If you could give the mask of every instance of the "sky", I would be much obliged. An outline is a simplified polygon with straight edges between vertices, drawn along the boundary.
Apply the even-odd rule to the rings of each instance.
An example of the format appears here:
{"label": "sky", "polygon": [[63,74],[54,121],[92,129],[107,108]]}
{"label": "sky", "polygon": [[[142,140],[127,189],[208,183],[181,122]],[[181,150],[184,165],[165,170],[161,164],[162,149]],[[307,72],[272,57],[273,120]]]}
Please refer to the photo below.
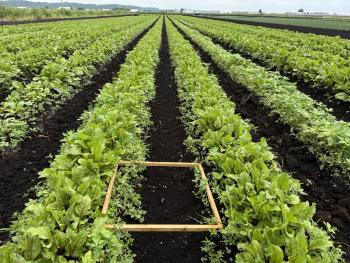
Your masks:
{"label": "sky", "polygon": [[[255,11],[261,9],[265,12],[295,12],[302,7],[307,12],[334,12],[342,14],[350,14],[350,0],[177,0],[173,1],[169,0],[104,0],[100,1],[92,0],[68,0],[68,2],[93,3],[96,4],[122,4],[135,5],[147,7],[157,7],[161,9],[178,9],[182,8],[200,10],[210,10],[233,11]],[[60,0],[39,0],[43,2],[60,2]]]}

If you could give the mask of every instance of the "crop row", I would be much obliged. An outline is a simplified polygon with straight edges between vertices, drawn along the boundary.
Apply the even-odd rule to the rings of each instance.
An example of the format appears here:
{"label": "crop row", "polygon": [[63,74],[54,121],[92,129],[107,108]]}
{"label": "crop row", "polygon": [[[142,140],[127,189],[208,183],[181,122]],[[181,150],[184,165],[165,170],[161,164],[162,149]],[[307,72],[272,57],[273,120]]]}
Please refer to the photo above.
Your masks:
{"label": "crop row", "polygon": [[[250,134],[252,128],[234,112],[235,104],[229,100],[213,75],[208,72],[208,68],[203,63],[192,47],[171,24],[167,22],[170,50],[181,102],[181,109],[188,136],[187,146],[213,169],[209,180],[222,205],[225,219],[225,227],[222,231],[227,246],[237,245],[239,251],[234,262],[302,262],[335,262],[340,261],[341,253],[339,249],[335,248],[326,231],[319,229],[312,218],[315,212],[315,206],[300,200],[299,195],[303,192],[298,181],[280,170],[273,154],[264,140],[254,143]],[[215,262],[219,259],[224,262],[221,252],[216,251],[208,256]]]}
{"label": "crop row", "polygon": [[100,19],[94,22],[90,20],[84,21],[86,23],[80,23],[76,21],[67,21],[63,23],[45,23],[46,27],[38,29],[31,29],[22,33],[14,34],[2,34],[0,40],[0,54],[3,55],[7,53],[22,52],[32,48],[41,48],[44,46],[49,46],[56,45],[55,41],[63,41],[67,38],[73,38],[75,35],[84,37],[84,33],[89,33],[92,31],[111,29],[119,24],[119,22],[124,23],[125,20],[133,20],[127,17],[118,18]]}
{"label": "crop row", "polygon": [[[50,29],[50,31],[55,31],[61,27],[62,26],[69,24],[76,23],[80,23],[88,25],[99,24],[102,20],[106,20],[110,18],[106,17],[106,18],[96,19],[85,19],[77,21],[65,20],[53,22],[41,23],[27,23],[16,25],[5,25],[0,27],[0,35],[2,36],[15,35],[22,35],[24,36],[35,32],[44,31]],[[122,16],[120,17],[124,17],[126,16]]]}
{"label": "crop row", "polygon": [[313,36],[312,38],[305,34],[299,33],[289,32],[285,30],[277,30],[241,25],[237,25],[229,22],[215,21],[208,21],[203,19],[186,17],[181,19],[188,22],[190,26],[209,36],[217,39],[230,46],[235,50],[248,54],[255,59],[261,61],[270,67],[292,75],[299,79],[312,84],[315,87],[325,89],[335,93],[335,98],[346,101],[350,101],[350,78],[349,41],[336,38],[321,36]]}
{"label": "crop row", "polygon": [[[46,30],[49,26],[52,30],[57,24],[58,23],[44,23],[46,24],[41,23],[35,24],[37,23],[28,23],[30,24],[16,25],[0,26],[0,32],[1,36],[11,35],[18,34],[26,34],[35,31]],[[63,22],[58,22],[61,23],[65,23],[65,21]]]}
{"label": "crop row", "polygon": [[120,211],[116,211],[111,219],[102,216],[100,211],[106,189],[116,161],[122,159],[130,159],[145,160],[146,147],[142,139],[146,128],[150,125],[150,114],[148,110],[147,103],[155,97],[154,80],[155,70],[159,60],[159,51],[161,40],[161,24],[159,20],[155,25],[128,55],[126,60],[113,83],[106,84],[98,97],[92,110],[85,113],[82,126],[75,132],[68,133],[65,137],[61,151],[56,157],[51,166],[40,173],[41,177],[46,179],[46,184],[38,193],[38,200],[29,202],[19,218],[12,227],[12,232],[15,233],[11,243],[8,243],[0,248],[0,262],[7,262],[76,262],[131,262],[133,257],[128,247],[130,240],[129,234],[121,232],[111,232],[103,227],[105,223],[121,223],[120,215],[131,213],[138,209],[139,201],[131,187],[137,177],[133,168],[123,176],[118,189],[122,195],[118,205]]}
{"label": "crop row", "polygon": [[34,123],[48,106],[52,111],[74,94],[81,88],[83,84],[88,82],[96,71],[96,65],[100,65],[107,62],[112,56],[117,54],[123,50],[129,43],[147,27],[154,22],[154,17],[142,17],[141,23],[124,28],[123,32],[118,32],[107,36],[103,38],[84,49],[77,50],[68,60],[63,59],[50,63],[44,67],[39,76],[34,79],[31,83],[19,87],[12,91],[0,107],[0,149],[11,147],[15,147],[24,137],[30,129],[29,122]]}
{"label": "crop row", "polygon": [[[36,29],[37,28],[29,28],[25,31],[21,33],[17,33],[1,34],[0,45],[0,49],[1,55],[4,51],[11,52],[17,52],[22,51],[31,47],[39,47],[43,45],[43,41],[45,38],[49,41],[55,39],[52,37],[61,37],[70,32],[71,31],[77,31],[81,30],[86,31],[87,27],[91,30],[103,29],[110,26],[115,23],[115,21],[123,21],[125,18],[110,18],[112,19],[90,20],[84,21],[84,23],[80,23],[75,21],[68,21],[61,23],[46,23],[44,27]],[[28,25],[17,26],[27,28]],[[111,24],[107,26],[107,20]]]}
{"label": "crop row", "polygon": [[224,19],[253,22],[274,24],[283,25],[288,25],[300,27],[311,27],[315,28],[328,29],[350,31],[350,24],[348,19],[331,17],[332,18],[316,17],[310,17],[306,16],[302,17],[296,16],[281,16],[275,15],[277,16],[263,15],[228,15],[230,16],[225,15],[213,16],[219,19]]}
{"label": "crop row", "polygon": [[328,112],[324,105],[317,103],[312,99],[303,93],[297,90],[296,86],[281,76],[277,73],[269,71],[236,54],[232,54],[219,46],[214,44],[209,37],[204,36],[197,31],[177,22],[177,25],[195,42],[210,55],[223,71],[227,72],[232,79],[243,85],[258,96],[266,107],[270,109],[272,113],[277,113],[281,121],[289,125],[300,140],[307,145],[310,151],[315,154],[324,165],[334,168],[336,174],[341,174],[346,180],[350,179],[348,175],[350,171],[350,124],[343,121],[336,121],[335,117]]}
{"label": "crop row", "polygon": [[[117,18],[109,18],[94,20],[87,20],[83,22],[71,21],[67,21],[59,23],[46,23],[40,25],[46,25],[39,29],[28,28],[28,30],[21,33],[13,34],[15,33],[5,34],[1,34],[0,45],[0,54],[3,54],[5,52],[20,52],[32,47],[39,47],[46,45],[55,44],[48,42],[58,39],[62,41],[61,37],[62,38],[69,36],[73,32],[79,35],[83,35],[83,33],[89,33],[89,31],[112,29],[120,23],[125,23],[125,21],[133,21],[138,19],[135,17],[121,17]],[[25,28],[30,25],[21,25]],[[45,39],[47,40],[45,44]],[[81,30],[82,32],[78,32]]]}
{"label": "crop row", "polygon": [[334,55],[338,55],[346,60],[350,54],[350,43],[348,40],[337,37],[332,37],[320,35],[301,33],[289,30],[274,29],[270,28],[253,26],[243,25],[240,26],[236,24],[230,23],[225,23],[224,28],[232,29],[232,26],[239,26],[237,29],[238,31],[246,33],[251,33],[254,29],[256,32],[255,36],[260,37],[265,37],[269,39],[274,39],[280,41],[285,41],[287,37],[288,41],[297,47],[307,48],[314,51],[319,51],[332,54]]}
{"label": "crop row", "polygon": [[[30,81],[30,78],[36,76],[47,63],[64,58],[61,56],[68,56],[72,54],[78,49],[86,47],[110,34],[118,32],[124,28],[140,21],[140,19],[130,18],[111,19],[103,22],[105,23],[100,23],[95,26],[86,27],[86,25],[77,23],[71,25],[67,24],[61,27],[59,32],[51,33],[48,31],[41,32],[35,35],[35,43],[29,42],[25,37],[20,40],[12,39],[9,40],[10,43],[16,43],[15,45],[11,44],[11,50],[1,52],[0,65],[0,92],[7,92],[20,84],[12,83],[15,79],[24,82]],[[0,44],[1,46],[6,47],[6,46]]]}

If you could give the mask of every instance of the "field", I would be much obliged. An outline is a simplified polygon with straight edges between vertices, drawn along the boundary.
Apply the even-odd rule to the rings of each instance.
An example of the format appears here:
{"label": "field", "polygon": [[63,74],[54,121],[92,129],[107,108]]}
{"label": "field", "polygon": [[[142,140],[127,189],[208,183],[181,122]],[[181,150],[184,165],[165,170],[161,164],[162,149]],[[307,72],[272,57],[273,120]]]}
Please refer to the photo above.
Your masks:
{"label": "field", "polygon": [[317,18],[309,17],[311,18],[303,17],[285,17],[261,16],[255,16],[251,15],[247,16],[239,15],[227,15],[223,16],[215,16],[213,17],[245,21],[268,23],[288,25],[308,27],[322,28],[339,30],[343,30],[350,31],[350,20],[347,18],[339,18],[335,17],[329,18]]}
{"label": "field", "polygon": [[99,10],[74,10],[58,9],[36,8],[25,8],[23,9],[12,7],[1,6],[0,2],[0,22],[5,21],[28,21],[48,19],[67,18],[87,17],[104,16],[110,16],[124,14],[129,13],[124,10],[118,10],[114,11],[110,10],[109,11]]}
{"label": "field", "polygon": [[[275,262],[348,262],[350,258],[350,114],[350,41],[342,38],[245,25],[189,16],[154,14],[146,15],[8,26],[0,28],[0,262],[71,262]],[[188,163],[201,163],[204,169],[190,168]],[[166,167],[157,167],[158,162],[166,162]],[[215,230],[202,230],[208,226]]]}

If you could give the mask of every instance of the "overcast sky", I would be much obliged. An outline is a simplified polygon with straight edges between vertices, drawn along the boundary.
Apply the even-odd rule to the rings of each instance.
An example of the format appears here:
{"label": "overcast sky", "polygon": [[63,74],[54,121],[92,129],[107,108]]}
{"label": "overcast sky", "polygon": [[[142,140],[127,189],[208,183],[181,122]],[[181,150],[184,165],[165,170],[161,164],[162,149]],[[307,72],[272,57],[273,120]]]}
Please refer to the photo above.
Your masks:
{"label": "overcast sky", "polygon": [[[97,4],[124,4],[137,5],[146,7],[157,7],[163,9],[184,8],[202,10],[211,10],[234,11],[256,11],[261,8],[264,12],[279,12],[296,11],[300,8],[302,8],[306,11],[315,12],[335,12],[345,14],[350,14],[350,0],[174,0],[107,0],[100,1],[92,0],[73,0],[68,2],[94,3]],[[45,0],[48,2],[60,2],[60,0]]]}

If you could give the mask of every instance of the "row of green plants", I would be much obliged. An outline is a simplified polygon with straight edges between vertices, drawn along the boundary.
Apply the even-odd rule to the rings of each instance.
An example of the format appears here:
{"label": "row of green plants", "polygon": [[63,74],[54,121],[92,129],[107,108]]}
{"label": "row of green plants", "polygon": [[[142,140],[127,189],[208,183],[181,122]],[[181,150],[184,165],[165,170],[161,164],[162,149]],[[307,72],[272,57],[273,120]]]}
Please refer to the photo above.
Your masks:
{"label": "row of green plants", "polygon": [[[299,47],[307,48],[316,51],[320,51],[340,56],[346,60],[350,54],[350,43],[347,39],[343,39],[339,37],[333,37],[308,33],[309,34],[288,30],[274,29],[270,28],[254,26],[243,25],[236,28],[241,32],[248,33],[252,31],[252,30],[256,30],[256,37],[265,37],[269,39],[275,39],[281,41],[285,41],[287,35],[290,42],[295,45]],[[224,28],[232,29],[232,26],[238,26],[237,24],[225,23]]]}
{"label": "row of green plants", "polygon": [[[16,52],[23,51],[31,47],[39,47],[45,44],[43,40],[46,36],[48,42],[55,39],[51,37],[64,37],[71,31],[75,31],[84,30],[81,35],[89,29],[92,30],[104,30],[108,28],[113,28],[113,26],[117,26],[119,22],[134,20],[132,17],[119,17],[115,18],[108,18],[92,20],[76,21],[66,21],[51,23],[27,24],[15,26],[12,31],[11,29],[1,31],[2,28],[8,28],[4,26],[0,28],[1,35],[0,42],[0,55],[4,52]],[[51,43],[45,43],[50,45]]]}
{"label": "row of green plants", "polygon": [[65,31],[80,30],[78,29],[86,30],[86,27],[93,27],[90,29],[95,30],[95,28],[101,28],[104,24],[106,28],[106,21],[109,21],[111,23],[116,20],[123,19],[121,18],[104,18],[106,19],[88,20],[84,21],[82,24],[81,21],[64,21],[62,22],[50,23],[30,24],[18,25],[14,27],[5,27],[7,26],[0,27],[1,36],[0,43],[0,49],[1,53],[5,51],[16,52],[24,50],[30,47],[34,47],[43,45],[43,38],[48,37],[49,41],[51,37],[57,35],[62,36],[67,32]]}
{"label": "row of green plants", "polygon": [[39,199],[28,202],[25,209],[11,227],[12,241],[0,247],[0,262],[16,263],[21,262],[43,263],[48,262],[81,262],[85,263],[100,262],[133,262],[133,255],[129,246],[132,241],[130,235],[121,231],[112,232],[103,226],[107,223],[121,223],[121,215],[130,215],[142,221],[142,213],[134,213],[139,210],[140,203],[139,196],[132,190],[132,186],[138,177],[136,168],[131,167],[122,174],[118,174],[118,184],[122,185],[119,200],[114,199],[114,203],[119,209],[113,211],[113,218],[109,218],[101,214],[101,208],[110,178],[113,172],[117,160],[145,160],[147,148],[143,140],[151,123],[148,103],[155,97],[154,76],[159,60],[159,52],[161,41],[161,21],[158,21],[155,25],[128,55],[126,60],[113,83],[106,84],[97,98],[93,109],[83,114],[83,125],[75,132],[71,132],[66,135],[60,152],[49,167],[40,173],[40,177],[45,179],[45,185],[37,193]]}
{"label": "row of green plants", "polygon": [[349,19],[334,17],[328,17],[300,16],[302,15],[294,16],[272,16],[269,14],[264,15],[263,13],[258,15],[236,15],[224,16],[220,15],[218,16],[214,16],[215,18],[224,19],[228,19],[244,21],[266,23],[271,23],[283,25],[289,25],[305,27],[309,27],[327,29],[343,30],[350,31],[350,23]]}
{"label": "row of green plants", "polygon": [[68,23],[62,24],[57,25],[59,26],[53,27],[51,22],[51,24],[47,23],[45,27],[41,26],[40,28],[36,28],[24,27],[22,31],[17,33],[7,32],[1,33],[0,46],[0,54],[3,54],[7,52],[19,52],[29,48],[30,47],[35,47],[43,45],[43,38],[46,36],[50,42],[52,36],[64,34],[66,30],[71,30],[77,28],[79,24],[77,23],[73,23],[69,21],[71,26],[67,27]]}
{"label": "row of green plants", "polygon": [[[29,36],[34,33],[43,30],[48,30],[49,27],[52,31],[55,31],[63,25],[66,24],[73,24],[81,22],[82,23],[88,25],[101,22],[109,19],[113,19],[114,18],[110,18],[106,17],[107,18],[95,19],[85,19],[77,21],[65,20],[55,22],[39,23],[28,23],[17,25],[6,25],[0,26],[0,35],[5,37],[5,38],[9,36],[15,36],[17,37],[21,35],[24,37]],[[0,44],[2,40],[0,38]],[[120,18],[125,16],[120,16],[122,17],[117,17]]]}
{"label": "row of green plants", "polygon": [[[310,40],[308,35],[299,33],[290,32],[283,30],[274,30],[266,28],[253,27],[244,25],[239,25],[228,22],[207,20],[198,18],[186,17],[183,20],[190,22],[190,26],[209,36],[214,38],[228,45],[236,51],[246,54],[264,63],[269,67],[291,75],[298,79],[310,84],[312,87],[326,90],[334,94],[337,99],[345,101],[350,101],[350,77],[349,40],[343,40],[336,38],[322,36],[318,36],[318,42]],[[348,44],[342,57],[338,51],[334,52],[329,51],[339,46],[343,47],[342,42]],[[331,39],[327,42],[323,39]],[[300,41],[295,41],[296,38]]]}
{"label": "row of green plants", "polygon": [[343,176],[346,180],[350,180],[349,174],[350,170],[350,124],[343,121],[337,121],[335,118],[323,104],[318,103],[303,93],[297,90],[296,85],[290,82],[275,72],[271,72],[253,63],[249,60],[243,58],[238,54],[233,54],[217,45],[214,44],[210,38],[203,35],[199,32],[186,26],[186,25],[176,22],[179,27],[195,42],[212,57],[222,70],[229,74],[231,78],[244,86],[259,97],[264,105],[271,110],[271,113],[276,113],[281,121],[289,125],[299,140],[303,142],[313,154],[317,155],[323,166],[334,168],[334,174]]}
{"label": "row of green plants", "polygon": [[0,26],[0,31],[1,35],[5,36],[10,35],[16,35],[20,34],[24,35],[32,33],[36,31],[39,31],[48,27],[54,28],[56,26],[54,25],[65,23],[71,21],[59,21],[61,22],[49,23],[32,23],[17,25],[8,25]]}
{"label": "row of green plants", "polygon": [[109,34],[113,34],[120,31],[127,26],[139,22],[139,18],[127,17],[129,18],[119,18],[106,20],[95,25],[88,26],[82,23],[77,22],[73,22],[62,25],[57,32],[44,30],[34,34],[33,39],[21,38],[21,40],[9,39],[9,48],[5,51],[1,51],[0,64],[0,92],[10,92],[12,85],[13,80],[23,82],[31,81],[32,77],[37,75],[48,62],[55,61],[63,56],[68,57],[80,48],[85,48],[95,42]]}
{"label": "row of green plants", "polygon": [[30,129],[36,126],[35,123],[49,107],[52,112],[78,91],[89,81],[97,69],[97,65],[101,65],[106,62],[113,56],[124,50],[129,43],[155,21],[155,17],[144,16],[138,24],[125,27],[123,31],[108,35],[84,49],[77,50],[68,60],[61,58],[47,64],[36,78],[30,83],[26,85],[17,82],[18,87],[15,88],[0,105],[0,149],[14,148],[23,139]]}
{"label": "row of green plants", "polygon": [[[250,134],[252,127],[241,118],[235,111],[235,105],[225,94],[214,75],[210,74],[206,65],[202,63],[200,56],[196,53],[190,43],[184,39],[171,23],[167,20],[167,27],[172,63],[175,70],[175,74],[181,105],[182,118],[188,135],[186,142],[188,148],[212,169],[208,180],[223,207],[221,212],[224,218],[224,229],[220,231],[227,248],[237,246],[238,252],[235,257],[235,262],[341,262],[342,251],[335,247],[328,235],[334,230],[327,224],[328,232],[319,228],[312,218],[315,212],[315,204],[301,201],[299,196],[304,193],[298,180],[292,178],[289,174],[282,172],[264,138],[257,142],[253,142]],[[206,259],[212,262],[229,262],[228,256],[224,257],[226,252],[212,247],[213,242],[207,241],[203,250],[209,252]]]}
{"label": "row of green plants", "polygon": [[30,21],[33,20],[53,18],[62,18],[83,17],[106,16],[125,14],[129,11],[124,9],[110,10],[83,10],[73,9],[69,10],[65,9],[33,8],[20,8],[8,6],[0,6],[0,20],[9,21],[26,20]]}

